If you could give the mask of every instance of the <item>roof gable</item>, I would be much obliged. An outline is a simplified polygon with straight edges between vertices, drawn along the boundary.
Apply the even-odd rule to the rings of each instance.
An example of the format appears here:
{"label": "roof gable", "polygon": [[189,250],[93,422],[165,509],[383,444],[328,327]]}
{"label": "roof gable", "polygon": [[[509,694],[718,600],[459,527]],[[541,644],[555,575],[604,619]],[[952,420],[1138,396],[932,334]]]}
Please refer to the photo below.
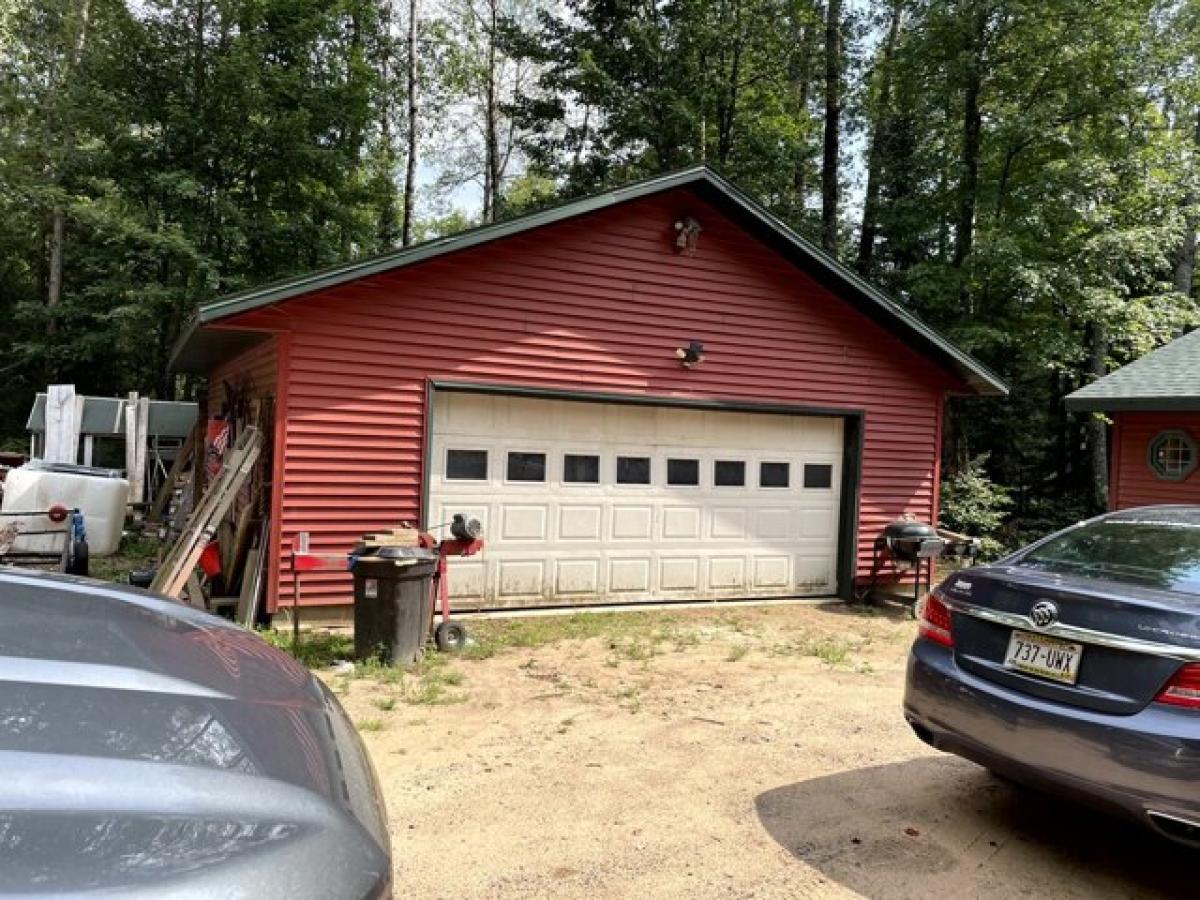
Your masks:
{"label": "roof gable", "polygon": [[959,377],[975,394],[1006,395],[1009,389],[997,375],[828,254],[812,244],[755,201],[704,165],[648,179],[508,221],[487,225],[359,261],[294,277],[224,297],[200,307],[195,321],[181,339],[172,358],[172,366],[184,370],[202,342],[202,327],[246,312],[518,234],[629,201],[681,187],[693,189],[725,210],[757,237],[812,274],[842,298]]}
{"label": "roof gable", "polygon": [[1193,410],[1200,410],[1200,328],[1175,340],[1068,395],[1064,400],[1068,409],[1074,411]]}

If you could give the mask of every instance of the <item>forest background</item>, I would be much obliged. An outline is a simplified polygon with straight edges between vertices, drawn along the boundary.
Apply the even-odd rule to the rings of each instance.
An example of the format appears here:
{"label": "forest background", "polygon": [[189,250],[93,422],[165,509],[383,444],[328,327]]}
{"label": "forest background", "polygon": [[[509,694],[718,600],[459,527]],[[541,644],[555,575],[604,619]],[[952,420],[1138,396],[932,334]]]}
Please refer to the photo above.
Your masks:
{"label": "forest background", "polygon": [[167,373],[167,358],[196,304],[231,291],[493,221],[662,171],[705,161],[999,373],[1013,388],[1008,399],[952,401],[945,431],[945,520],[1008,546],[1106,504],[1107,456],[1104,418],[1065,413],[1064,394],[1200,323],[1195,286],[1200,89],[1200,3],[1135,0],[153,0],[0,0],[0,445],[25,446],[24,424],[35,390],[66,381],[89,393],[186,397],[200,386]]}

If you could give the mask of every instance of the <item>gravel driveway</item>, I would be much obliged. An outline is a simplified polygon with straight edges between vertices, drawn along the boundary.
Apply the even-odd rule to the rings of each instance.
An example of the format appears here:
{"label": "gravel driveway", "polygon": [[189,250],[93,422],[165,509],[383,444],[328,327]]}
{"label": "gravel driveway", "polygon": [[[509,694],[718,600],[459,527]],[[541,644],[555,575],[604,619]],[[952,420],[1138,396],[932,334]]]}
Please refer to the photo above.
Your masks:
{"label": "gravel driveway", "polygon": [[472,622],[480,642],[463,658],[434,657],[415,674],[330,677],[363,733],[386,792],[391,817],[397,897],[557,898],[898,897],[1068,898],[1194,896],[1196,855],[1161,842],[1124,823],[1011,787],[965,761],[933,752],[911,735],[900,714],[904,658],[916,626],[901,613],[864,613],[829,604]]}

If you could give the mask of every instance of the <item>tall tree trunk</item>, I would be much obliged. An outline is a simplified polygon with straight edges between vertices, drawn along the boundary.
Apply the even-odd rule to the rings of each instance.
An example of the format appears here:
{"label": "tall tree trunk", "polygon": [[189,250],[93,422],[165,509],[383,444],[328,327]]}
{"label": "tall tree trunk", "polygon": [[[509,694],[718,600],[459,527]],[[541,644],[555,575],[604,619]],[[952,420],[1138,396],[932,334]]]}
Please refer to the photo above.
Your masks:
{"label": "tall tree trunk", "polygon": [[1047,373],[1048,383],[1046,419],[1054,425],[1053,439],[1056,493],[1061,496],[1072,482],[1073,466],[1073,455],[1071,451],[1073,418],[1066,414],[1062,405],[1061,398],[1071,390],[1063,373],[1055,370]]}
{"label": "tall tree trunk", "polygon": [[199,116],[203,107],[203,100],[205,93],[205,75],[206,47],[205,40],[206,6],[204,0],[196,0],[193,17],[192,52],[192,107],[193,115]]}
{"label": "tall tree trunk", "polygon": [[729,80],[721,106],[718,112],[718,161],[723,165],[728,162],[733,146],[738,98],[742,48],[740,37],[734,47]]}
{"label": "tall tree trunk", "polygon": [[1184,199],[1185,215],[1184,233],[1176,257],[1174,272],[1174,289],[1180,293],[1191,295],[1193,287],[1196,256],[1197,224],[1194,193],[1189,192]]}
{"label": "tall tree trunk", "polygon": [[418,86],[417,82],[418,24],[417,0],[409,0],[406,78],[407,96],[407,153],[403,194],[401,244],[408,247],[412,242],[415,187],[418,147]]}
{"label": "tall tree trunk", "polygon": [[982,124],[980,97],[982,86],[982,57],[986,23],[986,12],[978,12],[970,26],[966,49],[967,69],[963,81],[963,101],[962,142],[958,191],[958,209],[953,252],[953,266],[960,269],[972,251],[975,225]]}
{"label": "tall tree trunk", "polygon": [[725,83],[720,91],[717,112],[718,137],[717,142],[717,159],[722,166],[727,163],[732,151],[739,93],[744,39],[741,15],[741,3],[735,3],[732,43],[730,50],[731,57]]}
{"label": "tall tree trunk", "polygon": [[584,106],[582,121],[572,154],[571,172],[578,172],[582,164],[583,154],[589,139],[591,120],[591,105]]}
{"label": "tall tree trunk", "polygon": [[[56,328],[55,311],[61,301],[63,285],[66,231],[66,210],[61,200],[56,199],[51,207],[47,252],[47,287],[46,304],[49,311],[49,328],[53,332]],[[71,37],[66,59],[54,89],[56,93],[70,91],[76,71],[81,61],[86,41],[90,16],[90,0],[81,0],[78,12],[78,21],[74,33]],[[72,155],[73,134],[70,119],[69,104],[63,104],[68,108],[57,128],[52,130],[59,147],[61,159],[66,160]],[[52,177],[57,186],[61,187],[63,173],[61,169],[54,172]]]}
{"label": "tall tree trunk", "polygon": [[879,85],[877,116],[871,139],[858,254],[859,267],[865,268],[869,266],[874,250],[878,228],[878,207],[882,166],[891,128],[892,59],[898,38],[902,14],[903,0],[894,0],[886,39],[878,58],[876,73]]}
{"label": "tall tree trunk", "polygon": [[[1106,508],[1108,503],[1108,459],[1106,422],[1098,416],[1093,414],[1088,417],[1085,425],[1089,476],[1088,493],[1094,511],[1100,511]],[[1108,349],[1106,326],[1098,322],[1091,322],[1087,329],[1088,353],[1088,373],[1094,380],[1106,375],[1106,361]]]}
{"label": "tall tree trunk", "polygon": [[[798,36],[800,47],[794,79],[797,96],[797,116],[807,121],[809,113],[808,107],[813,76],[812,68],[819,29],[815,19],[805,25]],[[806,150],[801,158],[796,161],[793,171],[793,188],[801,209],[804,205],[808,186],[807,182],[808,170],[810,162],[809,154]]]}
{"label": "tall tree trunk", "polygon": [[[1182,204],[1185,223],[1184,232],[1175,258],[1174,279],[1174,287],[1176,291],[1190,296],[1193,290],[1197,245],[1197,200],[1194,190],[1188,189]],[[1198,113],[1193,134],[1194,149],[1200,150],[1200,113]]]}
{"label": "tall tree trunk", "polygon": [[499,141],[497,66],[497,52],[498,0],[489,0],[489,22],[487,32],[487,52],[485,98],[485,177],[484,222],[494,222],[498,215],[501,197],[502,181]]}
{"label": "tall tree trunk", "polygon": [[838,232],[840,112],[841,108],[840,88],[842,64],[841,53],[841,0],[828,0],[825,30],[825,110],[822,175],[822,245],[830,252],[836,252]]}
{"label": "tall tree trunk", "polygon": [[[46,278],[46,304],[52,311],[62,298],[62,253],[66,239],[66,212],[60,203],[55,203],[50,213],[50,230],[47,249],[49,256],[49,263]],[[54,326],[53,316],[50,320],[50,329]]]}
{"label": "tall tree trunk", "polygon": [[379,142],[384,184],[382,188],[384,193],[379,199],[378,219],[376,233],[379,250],[393,249],[400,233],[395,186],[395,149],[393,131],[395,93],[392,88],[395,44],[393,34],[395,15],[392,0],[386,0],[380,6],[381,26],[384,34],[380,59],[380,74],[382,85],[379,113]]}

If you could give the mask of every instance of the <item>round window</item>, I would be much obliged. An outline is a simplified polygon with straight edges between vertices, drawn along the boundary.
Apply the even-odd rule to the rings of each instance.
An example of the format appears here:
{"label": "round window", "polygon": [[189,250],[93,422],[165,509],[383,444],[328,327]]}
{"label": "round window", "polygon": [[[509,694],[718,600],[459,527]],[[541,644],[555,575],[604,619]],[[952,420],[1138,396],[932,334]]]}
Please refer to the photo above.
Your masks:
{"label": "round window", "polygon": [[1186,432],[1175,430],[1161,432],[1149,444],[1149,465],[1159,478],[1172,481],[1182,481],[1197,467],[1197,445]]}

